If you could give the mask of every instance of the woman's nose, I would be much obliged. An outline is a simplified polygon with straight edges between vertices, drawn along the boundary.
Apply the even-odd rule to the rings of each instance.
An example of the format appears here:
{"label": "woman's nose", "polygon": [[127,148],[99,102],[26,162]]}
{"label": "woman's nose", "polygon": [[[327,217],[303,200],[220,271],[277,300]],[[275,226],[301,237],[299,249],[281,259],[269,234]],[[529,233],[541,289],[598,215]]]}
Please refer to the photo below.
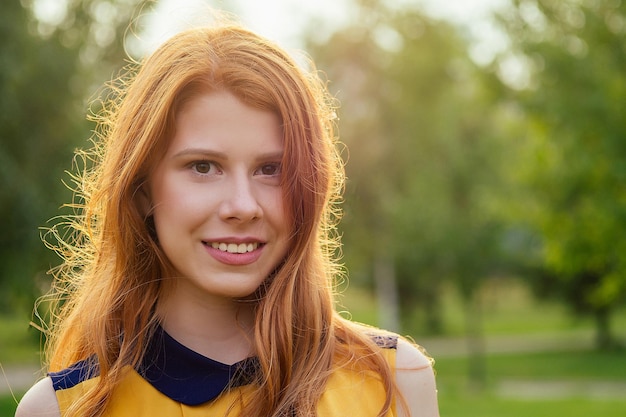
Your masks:
{"label": "woman's nose", "polygon": [[262,217],[262,210],[254,191],[253,186],[249,178],[241,178],[233,177],[232,180],[227,182],[223,191],[223,200],[220,206],[219,214],[222,219],[226,221],[243,222],[254,220]]}

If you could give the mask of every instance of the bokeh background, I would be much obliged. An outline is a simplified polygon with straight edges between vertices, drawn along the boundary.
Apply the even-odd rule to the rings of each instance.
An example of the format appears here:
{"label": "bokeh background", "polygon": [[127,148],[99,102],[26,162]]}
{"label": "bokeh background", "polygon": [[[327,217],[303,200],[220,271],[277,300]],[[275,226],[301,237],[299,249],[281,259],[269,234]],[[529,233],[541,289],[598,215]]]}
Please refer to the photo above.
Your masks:
{"label": "bokeh background", "polygon": [[590,415],[623,416],[626,411],[626,30],[626,2],[618,0],[377,0],[275,1],[9,0],[0,4],[0,348],[0,415],[12,416],[22,392],[39,377],[41,339],[33,301],[48,290],[51,278],[47,272],[60,261],[44,244],[46,230],[68,211],[61,206],[72,200],[73,149],[88,147],[93,124],[86,119],[106,92],[102,85],[177,30],[207,22],[211,7],[232,11],[247,25],[287,47],[305,67],[307,52],[341,104],[337,114],[348,174],[341,232],[349,281],[338,283],[340,309],[359,321],[391,329],[414,338],[435,357],[442,417]]}

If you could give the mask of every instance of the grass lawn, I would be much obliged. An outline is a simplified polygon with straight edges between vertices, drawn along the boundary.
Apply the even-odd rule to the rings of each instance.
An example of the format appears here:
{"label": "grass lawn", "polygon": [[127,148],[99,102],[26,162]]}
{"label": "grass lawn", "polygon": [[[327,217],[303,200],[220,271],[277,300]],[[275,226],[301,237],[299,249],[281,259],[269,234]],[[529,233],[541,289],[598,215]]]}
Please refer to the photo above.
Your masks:
{"label": "grass lawn", "polygon": [[[485,388],[478,390],[470,385],[467,376],[468,358],[440,358],[436,364],[440,408],[442,417],[491,417],[544,416],[565,415],[569,417],[597,416],[616,417],[626,415],[626,352],[568,351],[564,352],[549,352],[491,355],[487,357],[487,367],[488,375]],[[607,386],[613,387],[612,394],[598,397],[598,390],[591,389],[597,384],[601,384],[600,390]],[[522,387],[503,393],[502,389],[504,385],[513,382]],[[554,393],[542,391],[544,386],[556,388]],[[524,387],[532,388],[530,392],[525,392]],[[578,389],[568,391],[572,386]],[[625,390],[620,396],[620,390]]]}
{"label": "grass lawn", "polygon": [[[3,369],[18,364],[25,364],[31,366],[40,364],[38,332],[29,326],[30,315],[26,314],[21,314],[12,316],[0,316],[0,364]],[[15,391],[15,400],[10,393],[3,393],[0,396],[0,417],[10,417],[14,415],[17,404],[16,401],[22,397],[23,391]],[[5,376],[2,369],[0,369],[1,386],[4,386],[4,382]]]}
{"label": "grass lawn", "polygon": [[29,325],[30,316],[26,314],[21,315],[9,316],[0,316],[0,363],[5,365],[18,363],[39,364],[39,332]]}
{"label": "grass lawn", "polygon": [[[486,386],[482,389],[473,388],[467,379],[468,358],[439,358],[436,363],[440,408],[442,417],[479,417],[502,416],[513,417],[566,415],[572,417],[594,416],[615,417],[626,415],[626,391],[621,396],[613,390],[613,395],[598,397],[596,392],[586,388],[599,384],[617,387],[617,392],[622,389],[626,390],[626,352],[567,351],[562,352],[489,355],[487,359],[488,376]],[[570,392],[560,389],[553,393],[541,391],[539,396],[535,385],[553,383],[547,387],[562,388],[563,384],[584,387]],[[529,384],[534,389],[529,393],[518,391],[503,393],[501,388],[508,382],[521,382],[522,387]]]}
{"label": "grass lawn", "polygon": [[[14,415],[17,406],[16,402],[11,395],[6,396],[0,396],[0,416],[5,417],[10,417]],[[21,398],[21,392],[20,395],[16,395],[17,399]]]}
{"label": "grass lawn", "polygon": [[484,395],[479,396],[472,396],[449,398],[440,396],[440,413],[441,417],[551,417],[557,416],[578,417],[600,416],[605,417],[623,417],[626,411],[626,401],[597,401],[582,399],[575,399],[532,401],[510,400]]}
{"label": "grass lawn", "polygon": [[[626,382],[626,351],[612,351],[608,352],[588,351],[569,351],[565,352],[546,352],[515,354],[500,354],[487,356],[487,368],[490,379],[516,378],[525,379],[571,379],[575,380],[586,379],[593,379]],[[436,360],[437,372],[443,376],[460,379],[465,377],[469,359],[462,357],[443,357]]]}

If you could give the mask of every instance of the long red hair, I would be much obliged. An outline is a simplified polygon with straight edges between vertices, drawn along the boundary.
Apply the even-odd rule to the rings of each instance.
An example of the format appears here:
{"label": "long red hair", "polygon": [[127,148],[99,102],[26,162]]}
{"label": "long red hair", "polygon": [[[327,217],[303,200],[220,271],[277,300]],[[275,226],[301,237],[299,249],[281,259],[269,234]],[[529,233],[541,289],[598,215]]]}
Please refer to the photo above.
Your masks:
{"label": "long red hair", "polygon": [[335,230],[344,172],[336,141],[333,102],[315,71],[303,71],[286,52],[268,41],[234,24],[215,28],[194,29],[175,35],[146,59],[135,76],[120,79],[100,116],[94,149],[79,154],[88,166],[76,179],[79,185],[75,216],[70,217],[71,238],[62,238],[56,229],[65,263],[56,271],[55,292],[62,301],[52,327],[48,358],[50,371],[60,370],[75,362],[96,355],[100,382],[71,409],[70,415],[95,416],[102,414],[108,397],[120,379],[123,366],[136,366],[143,356],[145,345],[158,323],[154,313],[158,298],[169,283],[161,278],[169,263],[155,240],[150,221],[142,208],[141,193],[151,169],[163,154],[172,135],[179,107],[193,94],[224,88],[252,107],[273,111],[281,117],[284,138],[283,187],[285,203],[292,217],[293,231],[292,245],[283,263],[257,294],[255,345],[261,369],[257,380],[259,387],[246,402],[245,416],[313,416],[327,380],[337,362],[358,362],[380,374],[388,395],[380,416],[389,410],[396,393],[391,369],[364,333],[335,312],[333,297],[336,279],[342,272],[337,260],[339,243]]}

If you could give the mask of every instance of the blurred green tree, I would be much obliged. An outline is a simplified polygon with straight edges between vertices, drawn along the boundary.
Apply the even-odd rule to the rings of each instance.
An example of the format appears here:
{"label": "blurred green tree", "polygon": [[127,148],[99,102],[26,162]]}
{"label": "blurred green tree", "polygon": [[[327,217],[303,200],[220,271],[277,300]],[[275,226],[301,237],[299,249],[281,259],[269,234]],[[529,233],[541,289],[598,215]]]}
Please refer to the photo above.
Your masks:
{"label": "blurred green tree", "polygon": [[124,56],[123,39],[139,0],[77,0],[57,3],[57,9],[42,9],[42,2],[24,0],[3,2],[0,9],[0,111],[0,216],[3,221],[3,232],[0,237],[0,293],[4,295],[0,300],[0,312],[11,310],[30,305],[45,283],[42,278],[47,270],[59,261],[42,245],[39,228],[59,213],[59,206],[70,200],[71,193],[62,183],[64,170],[71,169],[72,152],[75,146],[85,146],[91,126],[85,120],[87,97],[94,93],[94,86],[110,78],[115,69],[122,65]]}
{"label": "blurred green tree", "polygon": [[499,17],[512,42],[512,48],[498,60],[502,77],[506,80],[508,75],[503,69],[514,63],[523,70],[524,77],[513,81],[509,91],[524,113],[525,134],[522,158],[524,167],[517,176],[524,189],[517,212],[519,220],[538,237],[538,245],[527,252],[536,256],[526,260],[540,294],[560,296],[576,313],[595,317],[598,347],[605,348],[615,344],[611,323],[612,312],[626,300],[626,178],[626,119],[624,111],[626,95],[626,3],[612,0],[515,0],[511,10]]}
{"label": "blurred green tree", "polygon": [[[422,331],[436,333],[444,332],[440,303],[442,287],[446,280],[458,288],[465,302],[468,338],[473,356],[471,377],[479,382],[485,378],[479,291],[485,278],[491,276],[498,266],[500,223],[491,203],[502,185],[499,171],[505,159],[491,98],[474,63],[469,59],[466,44],[456,28],[444,22],[431,20],[419,11],[382,1],[364,0],[357,3],[352,21],[327,39],[313,39],[312,56],[330,80],[330,87],[342,104],[339,124],[342,140],[347,146],[346,156],[348,178],[344,219],[342,223],[345,259],[353,282],[374,284],[380,296],[379,307],[388,308],[396,302],[405,325],[416,328],[414,318],[420,316]],[[393,329],[396,323],[384,319],[397,313],[393,309],[379,319],[379,325]]]}

